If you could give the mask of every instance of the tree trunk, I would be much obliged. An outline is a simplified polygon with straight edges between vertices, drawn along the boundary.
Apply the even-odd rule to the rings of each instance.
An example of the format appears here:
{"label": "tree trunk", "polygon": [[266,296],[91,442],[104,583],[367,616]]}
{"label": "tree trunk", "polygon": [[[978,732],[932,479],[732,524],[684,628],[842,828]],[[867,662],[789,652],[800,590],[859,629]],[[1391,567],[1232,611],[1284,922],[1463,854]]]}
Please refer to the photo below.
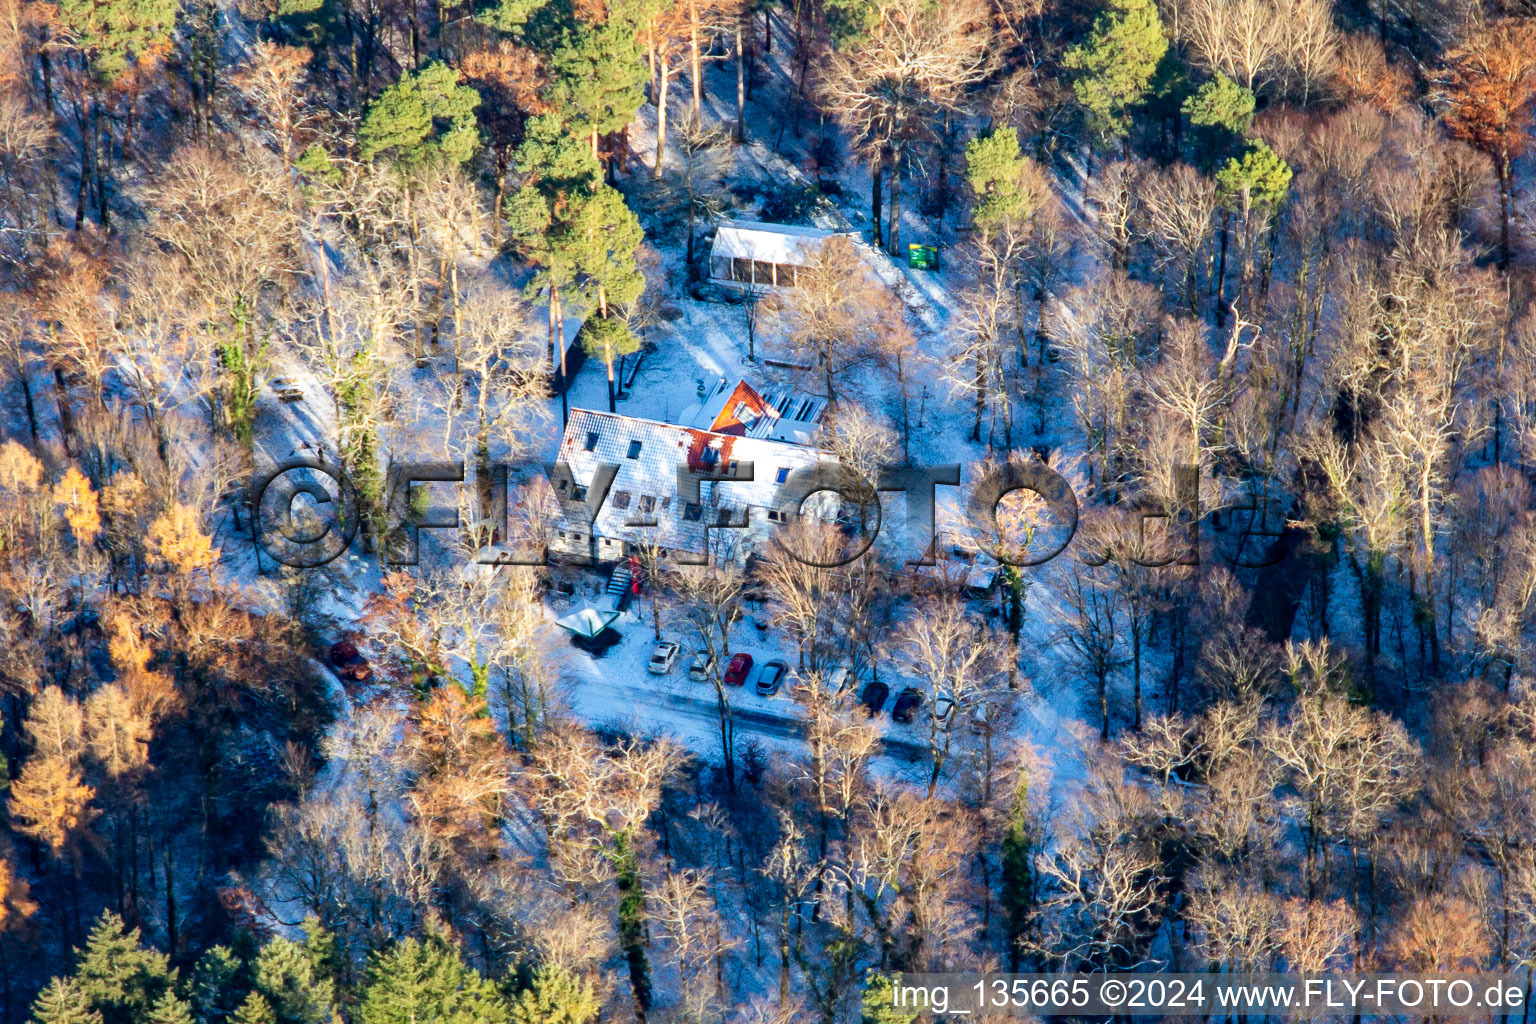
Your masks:
{"label": "tree trunk", "polygon": [[1230,229],[1230,214],[1224,211],[1222,217],[1217,274],[1217,286],[1215,320],[1215,325],[1219,328],[1224,325],[1226,314],[1226,269]]}
{"label": "tree trunk", "polygon": [[871,220],[873,228],[873,244],[878,247],[883,245],[882,213],[882,187],[881,178],[883,170],[883,155],[878,153],[871,160],[870,165],[871,181]]}
{"label": "tree trunk", "polygon": [[1511,254],[1510,239],[1510,224],[1513,201],[1510,162],[1508,152],[1501,152],[1498,157],[1498,173],[1500,192],[1500,268],[1508,269]]}
{"label": "tree trunk", "polygon": [[660,178],[662,174],[667,130],[667,103],[670,69],[668,60],[664,57],[659,60],[658,76],[659,84],[656,102],[657,108],[657,144],[652,178]]}
{"label": "tree trunk", "polygon": [[899,255],[898,250],[900,241],[901,192],[904,167],[904,145],[895,147],[891,178],[890,224],[888,235],[889,251],[893,257]]}
{"label": "tree trunk", "polygon": [[1098,702],[1101,715],[1101,742],[1108,742],[1109,736],[1107,676],[1100,676],[1097,681]]}
{"label": "tree trunk", "polygon": [[699,14],[696,0],[690,0],[690,58],[692,114],[696,123],[702,123],[702,82],[701,71],[702,67],[699,40]]}
{"label": "tree trunk", "polygon": [[746,66],[747,56],[744,43],[745,18],[737,19],[735,26],[736,72],[736,121],[734,141],[737,145],[744,143],[745,135],[744,106],[746,95],[746,83],[747,75]]}
{"label": "tree trunk", "polygon": [[568,402],[568,384],[566,360],[566,347],[563,331],[563,309],[557,288],[551,283],[550,299],[554,312],[556,332],[555,341],[558,350],[559,372],[558,384],[561,396],[562,416],[562,427],[568,422],[569,415]]}

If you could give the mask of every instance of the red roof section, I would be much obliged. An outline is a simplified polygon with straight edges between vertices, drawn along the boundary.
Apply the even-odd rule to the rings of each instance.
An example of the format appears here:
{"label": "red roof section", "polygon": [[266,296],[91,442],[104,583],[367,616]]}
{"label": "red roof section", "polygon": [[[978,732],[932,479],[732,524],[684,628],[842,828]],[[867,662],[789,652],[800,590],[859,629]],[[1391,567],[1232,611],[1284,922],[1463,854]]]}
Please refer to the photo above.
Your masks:
{"label": "red roof section", "polygon": [[725,402],[720,412],[709,428],[712,432],[737,436],[746,436],[749,422],[743,422],[736,414],[737,407],[743,405],[754,414],[753,419],[759,418],[767,414],[768,406],[762,396],[744,381],[740,381]]}

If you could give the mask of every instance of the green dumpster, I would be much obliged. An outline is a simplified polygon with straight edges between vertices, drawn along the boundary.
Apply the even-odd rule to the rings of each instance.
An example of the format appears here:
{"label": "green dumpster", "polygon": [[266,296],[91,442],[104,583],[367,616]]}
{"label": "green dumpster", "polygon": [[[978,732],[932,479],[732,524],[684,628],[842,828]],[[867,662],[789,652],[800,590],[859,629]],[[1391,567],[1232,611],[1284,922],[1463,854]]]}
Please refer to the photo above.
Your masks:
{"label": "green dumpster", "polygon": [[939,256],[937,247],[912,243],[908,245],[909,253],[909,268],[934,271],[939,270]]}

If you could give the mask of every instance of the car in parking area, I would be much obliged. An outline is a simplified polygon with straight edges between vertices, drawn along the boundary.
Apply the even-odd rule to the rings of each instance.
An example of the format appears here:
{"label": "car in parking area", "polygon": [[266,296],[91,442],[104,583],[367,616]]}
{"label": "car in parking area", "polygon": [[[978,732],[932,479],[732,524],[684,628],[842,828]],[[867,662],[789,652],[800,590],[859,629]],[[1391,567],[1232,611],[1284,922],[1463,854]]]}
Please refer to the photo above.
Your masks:
{"label": "car in parking area", "polygon": [[786,678],[789,670],[787,663],[779,659],[773,659],[763,665],[758,675],[755,688],[757,693],[764,696],[772,696],[778,692]]}
{"label": "car in parking area", "polygon": [[940,696],[933,703],[929,716],[940,726],[944,728],[949,727],[956,708],[955,700],[948,696]]}
{"label": "car in parking area", "polygon": [[859,702],[866,710],[871,717],[877,716],[882,709],[889,694],[889,688],[885,683],[874,681],[867,685],[861,693]]}
{"label": "car in parking area", "polygon": [[669,673],[674,669],[681,650],[681,645],[674,641],[663,640],[656,643],[647,666],[647,671],[653,674],[664,675]]}
{"label": "car in parking area", "polygon": [[910,723],[917,712],[923,704],[923,695],[916,688],[908,687],[902,690],[892,708],[891,715],[894,722]]}
{"label": "car in parking area", "polygon": [[709,681],[715,670],[717,662],[715,656],[710,652],[701,649],[696,654],[688,670],[688,677],[694,681]]}
{"label": "car in parking area", "polygon": [[744,652],[735,655],[729,664],[722,681],[727,685],[744,686],[753,665],[753,659],[751,655]]}

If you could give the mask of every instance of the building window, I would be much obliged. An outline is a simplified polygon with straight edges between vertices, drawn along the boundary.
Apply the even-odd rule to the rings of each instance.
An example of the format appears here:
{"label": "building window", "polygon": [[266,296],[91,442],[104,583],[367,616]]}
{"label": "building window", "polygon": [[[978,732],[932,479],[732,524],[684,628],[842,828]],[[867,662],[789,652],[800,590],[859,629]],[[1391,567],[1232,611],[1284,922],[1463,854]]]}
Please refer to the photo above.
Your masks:
{"label": "building window", "polygon": [[790,471],[790,467],[779,467],[776,474],[775,483],[781,485],[785,483],[789,477]]}
{"label": "building window", "polygon": [[735,256],[731,262],[731,276],[734,281],[746,283],[752,283],[752,260]]}
{"label": "building window", "polygon": [[567,532],[562,530],[563,531],[559,531],[559,536],[562,540],[567,538]]}
{"label": "building window", "polygon": [[631,440],[628,447],[627,458],[632,459],[638,459],[642,448],[642,443],[637,440]]}
{"label": "building window", "polygon": [[670,506],[671,500],[672,500],[670,494],[662,497],[660,506],[663,511],[667,510]]}
{"label": "building window", "polygon": [[648,517],[655,512],[656,502],[655,497],[648,495],[641,495],[639,501],[639,512]]}
{"label": "building window", "polygon": [[727,507],[722,507],[718,510],[717,517],[717,525],[724,526],[729,524],[730,520],[730,509]]}
{"label": "building window", "polygon": [[613,546],[614,540],[606,538],[602,541],[605,547],[609,547]]}
{"label": "building window", "polygon": [[701,518],[701,507],[697,504],[689,502],[685,504],[683,516],[684,520],[689,521],[699,521]]}
{"label": "building window", "polygon": [[599,437],[598,433],[594,432],[588,432],[585,439],[584,450],[590,452],[595,450]]}
{"label": "building window", "polygon": [[629,507],[631,499],[631,492],[620,490],[613,492],[612,503],[614,507],[621,510]]}
{"label": "building window", "polygon": [[775,509],[769,509],[767,512],[767,517],[769,521],[777,522],[779,519],[779,512]]}
{"label": "building window", "polygon": [[572,491],[572,499],[578,501],[585,501],[587,496],[587,487],[579,485],[575,485]]}

